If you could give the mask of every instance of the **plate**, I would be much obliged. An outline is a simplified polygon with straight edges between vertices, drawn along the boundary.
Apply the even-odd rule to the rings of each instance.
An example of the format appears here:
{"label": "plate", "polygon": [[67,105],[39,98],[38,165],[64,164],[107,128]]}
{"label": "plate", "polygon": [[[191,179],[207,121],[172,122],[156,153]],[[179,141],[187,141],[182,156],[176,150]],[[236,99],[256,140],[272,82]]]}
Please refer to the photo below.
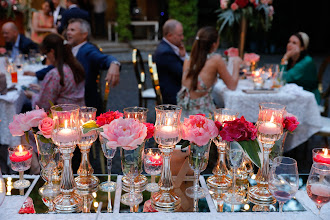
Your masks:
{"label": "plate", "polygon": [[245,92],[243,93],[252,94],[265,94],[278,93],[278,90],[270,89],[261,89],[257,90],[253,89],[245,89],[241,91]]}

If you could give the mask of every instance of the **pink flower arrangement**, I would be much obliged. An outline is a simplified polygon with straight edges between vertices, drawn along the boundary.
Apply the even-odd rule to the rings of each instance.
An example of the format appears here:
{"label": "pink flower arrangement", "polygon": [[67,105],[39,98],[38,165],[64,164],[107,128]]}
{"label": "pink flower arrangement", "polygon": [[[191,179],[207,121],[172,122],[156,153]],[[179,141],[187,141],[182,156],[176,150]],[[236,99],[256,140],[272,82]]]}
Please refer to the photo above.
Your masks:
{"label": "pink flower arrangement", "polygon": [[101,115],[97,117],[96,124],[100,127],[106,124],[110,124],[113,120],[120,118],[124,117],[123,116],[123,113],[121,113],[118,111],[109,111],[103,114],[99,114]]}
{"label": "pink flower arrangement", "polygon": [[6,53],[6,49],[2,47],[0,47],[0,54],[3,55]]}
{"label": "pink flower arrangement", "polygon": [[252,53],[245,53],[244,56],[244,58],[243,58],[245,62],[251,63],[254,62],[258,62],[260,60],[260,56],[258,54]]}
{"label": "pink flower arrangement", "polygon": [[147,134],[146,139],[151,139],[149,138],[153,137],[155,128],[154,125],[155,124],[149,123],[144,123],[144,124],[147,128]]}
{"label": "pink flower arrangement", "polygon": [[238,141],[236,142],[250,140],[255,140],[257,136],[257,128],[250,122],[245,120],[244,116],[240,117],[242,118],[238,118],[232,121],[226,121],[222,129],[219,133],[223,140],[228,141]]}
{"label": "pink flower arrangement", "polygon": [[226,50],[225,50],[224,54],[229,57],[232,57],[239,56],[239,52],[238,48],[231,47],[229,48]]}
{"label": "pink flower arrangement", "polygon": [[299,123],[295,115],[289,113],[285,113],[283,119],[284,117],[283,124],[283,129],[287,131],[292,132],[298,127]]}
{"label": "pink flower arrangement", "polygon": [[211,139],[215,138],[218,134],[218,129],[213,121],[209,119],[202,115],[190,115],[189,118],[185,118],[182,127],[182,138],[189,141],[194,143],[199,146],[202,146],[208,143]]}
{"label": "pink flower arrangement", "polygon": [[37,132],[37,134],[42,135],[46,138],[51,138],[51,134],[55,124],[54,123],[53,119],[50,118],[50,117],[46,117],[42,119],[39,123],[38,127],[40,131]]}
{"label": "pink flower arrangement", "polygon": [[147,136],[147,127],[142,123],[132,118],[119,118],[114,120],[109,124],[103,125],[103,132],[100,134],[107,139],[107,147],[111,148],[122,147],[126,150],[135,150],[138,146],[142,144]]}

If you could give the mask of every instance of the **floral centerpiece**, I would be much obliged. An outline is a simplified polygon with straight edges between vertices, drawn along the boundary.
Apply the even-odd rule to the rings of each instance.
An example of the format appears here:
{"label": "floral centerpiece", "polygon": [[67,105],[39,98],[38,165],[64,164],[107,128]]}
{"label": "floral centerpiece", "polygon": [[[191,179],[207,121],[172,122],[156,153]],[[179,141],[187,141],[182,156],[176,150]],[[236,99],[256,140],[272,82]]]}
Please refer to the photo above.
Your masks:
{"label": "floral centerpiece", "polygon": [[19,0],[0,0],[0,18],[15,18],[15,12],[20,12],[24,13],[28,11],[29,9],[28,5],[29,5],[28,1],[23,2]]}

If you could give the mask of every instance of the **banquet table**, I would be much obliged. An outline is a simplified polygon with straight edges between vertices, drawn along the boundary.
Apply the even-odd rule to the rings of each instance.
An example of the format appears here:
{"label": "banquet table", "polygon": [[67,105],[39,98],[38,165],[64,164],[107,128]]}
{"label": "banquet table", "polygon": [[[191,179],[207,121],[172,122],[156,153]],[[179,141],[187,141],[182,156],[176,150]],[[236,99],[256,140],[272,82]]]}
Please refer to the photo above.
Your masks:
{"label": "banquet table", "polygon": [[[295,84],[287,84],[280,88],[273,90],[256,91],[257,93],[253,94],[253,82],[248,79],[240,79],[236,91],[229,90],[223,82],[222,80],[218,80],[214,87],[212,95],[218,107],[222,105],[226,108],[232,109],[237,111],[249,121],[256,122],[258,118],[259,107],[259,103],[264,102],[272,102],[281,104],[286,106],[286,111],[295,115],[300,123],[296,130],[295,129],[294,134],[288,134],[283,151],[288,151],[298,146],[306,141],[314,134],[318,132],[321,128],[321,118],[318,106],[313,93],[304,90]],[[243,90],[249,90],[246,92]]]}
{"label": "banquet table", "polygon": [[[43,65],[35,64],[31,64],[29,65],[24,65],[22,70],[18,72],[18,82],[15,86],[16,90],[9,91],[6,95],[0,95],[0,121],[1,119],[0,126],[0,145],[5,145],[14,146],[20,144],[20,137],[13,137],[10,132],[8,128],[9,123],[12,122],[14,114],[19,114],[26,99],[27,99],[22,89],[22,85],[28,87],[32,83],[38,83],[37,77],[31,76],[24,76],[22,71],[36,71],[44,67]],[[6,73],[6,74],[6,80],[8,89],[11,85],[12,86],[10,74],[7,73],[5,67],[5,58],[1,57],[0,60],[0,72]]]}
{"label": "banquet table", "polygon": [[[151,213],[127,213],[120,212],[121,180],[122,176],[118,174],[117,183],[118,187],[115,193],[113,208],[113,213],[100,212],[98,219],[118,219],[122,220],[129,219],[145,220],[164,219],[205,219],[205,220],[217,218],[231,219],[235,220],[248,219],[256,220],[265,219],[272,219],[276,220],[285,219],[329,219],[330,211],[330,203],[323,206],[321,211],[321,215],[318,217],[318,211],[314,203],[309,198],[304,188],[301,188],[297,193],[295,197],[298,200],[305,210],[303,211],[288,211],[283,213],[275,212],[218,212],[216,207],[209,193],[206,197],[206,200],[209,208],[209,212],[183,212],[165,213],[161,212]],[[38,180],[39,176],[33,176],[34,180],[24,196],[15,195],[11,196],[6,196],[4,201],[0,208],[0,219],[12,219],[37,220],[52,219],[61,220],[78,219],[82,220],[86,219],[96,219],[97,213],[83,213],[61,214],[19,214],[18,212],[23,203],[29,195]],[[201,176],[200,181],[202,187],[206,189],[205,177]],[[25,175],[25,177],[32,175]]]}

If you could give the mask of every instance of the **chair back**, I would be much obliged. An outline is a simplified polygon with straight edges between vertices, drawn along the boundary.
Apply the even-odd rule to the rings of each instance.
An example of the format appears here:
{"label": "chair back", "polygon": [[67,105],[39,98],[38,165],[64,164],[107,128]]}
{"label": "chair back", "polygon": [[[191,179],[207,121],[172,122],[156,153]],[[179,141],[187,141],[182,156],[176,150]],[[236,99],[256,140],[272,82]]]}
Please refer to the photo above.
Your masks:
{"label": "chair back", "polygon": [[132,61],[134,68],[137,81],[138,85],[139,95],[139,102],[141,107],[142,99],[143,99],[142,94],[142,90],[143,92],[146,88],[145,77],[145,70],[143,60],[139,49],[134,48],[132,52]]}
{"label": "chair back", "polygon": [[151,77],[153,85],[156,95],[156,99],[157,105],[159,105],[163,104],[162,96],[159,84],[159,80],[158,75],[156,63],[154,63],[152,59],[152,55],[150,53],[148,56],[148,64],[149,70]]}
{"label": "chair back", "polygon": [[102,102],[102,110],[101,112],[103,113],[107,111],[107,105],[108,97],[110,89],[108,82],[109,81],[103,80],[100,79],[105,79],[105,78],[107,74],[107,70],[102,70],[98,76],[96,81],[98,86],[98,93],[101,94]]}

